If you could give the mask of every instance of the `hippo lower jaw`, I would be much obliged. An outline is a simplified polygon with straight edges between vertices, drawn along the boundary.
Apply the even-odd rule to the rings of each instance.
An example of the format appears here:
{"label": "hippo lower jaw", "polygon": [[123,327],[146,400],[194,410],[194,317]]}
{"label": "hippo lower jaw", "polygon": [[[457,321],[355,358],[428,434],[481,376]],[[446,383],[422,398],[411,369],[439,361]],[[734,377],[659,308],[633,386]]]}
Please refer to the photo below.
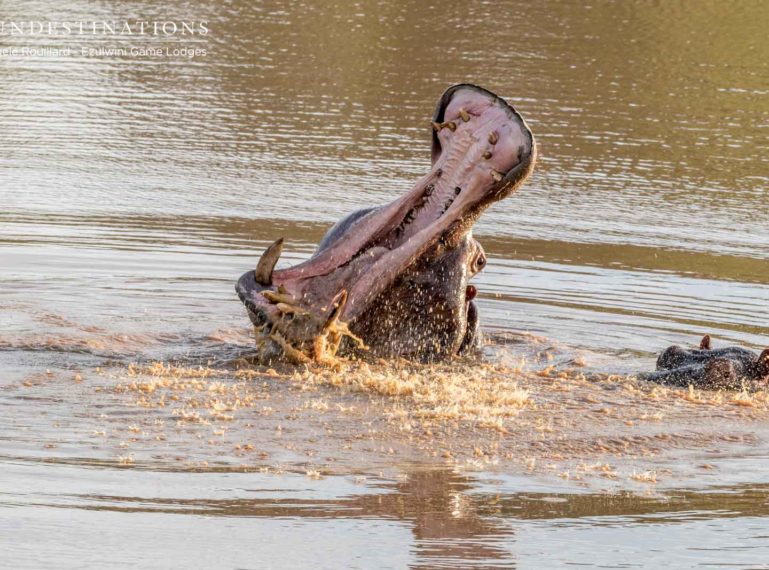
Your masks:
{"label": "hippo lower jaw", "polygon": [[[426,256],[437,257],[465,243],[475,221],[489,205],[511,195],[532,172],[536,157],[536,147],[532,134],[519,114],[501,98],[477,86],[465,84],[452,87],[439,100],[433,119],[432,168],[408,193],[388,205],[370,212],[353,223],[340,238],[307,261],[290,268],[272,271],[280,253],[281,240],[266,252],[256,270],[245,274],[238,283],[237,290],[255,325],[266,327],[264,331],[288,353],[298,348],[297,359],[329,348],[335,353],[343,336],[355,337],[340,323],[349,322],[355,331],[356,319],[368,312],[405,272]],[[361,346],[366,338],[355,340]]]}

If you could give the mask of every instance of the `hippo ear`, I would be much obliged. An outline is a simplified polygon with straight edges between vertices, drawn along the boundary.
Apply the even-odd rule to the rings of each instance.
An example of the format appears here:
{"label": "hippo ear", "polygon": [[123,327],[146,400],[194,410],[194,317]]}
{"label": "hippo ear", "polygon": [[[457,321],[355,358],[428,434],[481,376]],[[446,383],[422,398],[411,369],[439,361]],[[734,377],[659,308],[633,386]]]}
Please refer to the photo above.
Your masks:
{"label": "hippo ear", "polygon": [[700,343],[700,349],[703,350],[711,350],[712,345],[711,344],[711,338],[709,334],[705,334],[707,335],[704,335]]}

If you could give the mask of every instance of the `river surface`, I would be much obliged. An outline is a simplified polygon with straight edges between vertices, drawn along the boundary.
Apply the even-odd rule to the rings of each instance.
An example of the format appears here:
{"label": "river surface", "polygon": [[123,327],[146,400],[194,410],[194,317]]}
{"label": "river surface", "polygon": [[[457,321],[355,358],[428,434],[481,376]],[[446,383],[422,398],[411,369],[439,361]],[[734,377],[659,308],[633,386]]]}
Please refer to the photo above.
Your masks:
{"label": "river surface", "polygon": [[[655,354],[670,344],[696,345],[706,332],[721,344],[763,348],[769,343],[769,8],[766,2],[371,2],[154,2],[108,3],[0,0],[0,22],[165,21],[207,23],[208,33],[182,36],[40,35],[0,33],[0,564],[9,568],[519,567],[769,567],[769,400],[766,395],[713,394],[653,388],[626,376],[653,368]],[[306,258],[331,224],[354,209],[387,202],[405,191],[429,169],[429,117],[442,90],[459,81],[477,83],[502,95],[523,114],[539,142],[540,159],[534,175],[517,194],[489,209],[474,229],[490,260],[477,282],[482,319],[490,340],[484,365],[428,368],[398,364],[332,373],[260,368],[248,362],[253,340],[233,283],[275,238],[286,237],[285,265]],[[131,49],[161,49],[161,55],[138,54]],[[477,383],[492,382],[493,398]]]}

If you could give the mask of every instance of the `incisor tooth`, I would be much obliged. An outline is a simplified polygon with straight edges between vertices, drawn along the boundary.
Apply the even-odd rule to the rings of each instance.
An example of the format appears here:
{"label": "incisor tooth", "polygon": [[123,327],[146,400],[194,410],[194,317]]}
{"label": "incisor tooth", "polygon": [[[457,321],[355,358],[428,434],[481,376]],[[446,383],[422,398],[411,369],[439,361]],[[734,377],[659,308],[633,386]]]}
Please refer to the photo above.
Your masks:
{"label": "incisor tooth", "polygon": [[290,314],[305,315],[309,312],[294,305],[289,304],[280,302],[276,306],[278,310],[285,314]]}
{"label": "incisor tooth", "polygon": [[296,303],[296,300],[290,295],[282,293],[278,293],[269,290],[261,291],[261,295],[269,301],[274,304],[281,303],[292,305]]}
{"label": "incisor tooth", "polygon": [[436,132],[440,132],[444,128],[449,128],[452,132],[456,130],[456,124],[452,121],[442,122],[444,123],[431,122],[433,128]]}

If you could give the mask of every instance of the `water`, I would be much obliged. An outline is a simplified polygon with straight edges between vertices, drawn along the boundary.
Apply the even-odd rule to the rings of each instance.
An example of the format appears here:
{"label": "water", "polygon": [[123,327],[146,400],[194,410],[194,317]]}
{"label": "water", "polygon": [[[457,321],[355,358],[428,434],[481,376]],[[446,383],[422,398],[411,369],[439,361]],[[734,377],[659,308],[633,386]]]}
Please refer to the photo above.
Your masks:
{"label": "water", "polygon": [[[522,379],[537,407],[503,420],[512,437],[476,425],[437,421],[408,435],[394,419],[415,409],[381,391],[349,393],[322,382],[308,391],[289,372],[231,396],[251,399],[233,419],[175,425],[173,394],[193,410],[194,387],[169,387],[168,406],[143,408],[135,393],[114,390],[130,381],[128,363],[171,359],[182,367],[213,366],[215,381],[234,383],[235,361],[249,353],[248,321],[233,291],[234,281],[273,239],[287,237],[286,265],[306,257],[331,223],[354,209],[387,202],[428,169],[430,115],[440,93],[453,82],[475,82],[505,96],[526,118],[541,146],[538,170],[517,195],[489,209],[474,231],[491,259],[477,281],[484,325],[499,340],[488,358],[508,364],[525,356],[533,368],[582,360],[590,371],[628,373],[652,369],[655,353],[672,343],[693,344],[706,332],[719,342],[766,347],[769,298],[769,135],[769,8],[762,2],[571,3],[428,3],[307,2],[135,3],[121,7],[31,0],[21,5],[0,1],[0,21],[161,20],[208,21],[210,34],[185,39],[0,36],[0,47],[70,47],[71,55],[0,55],[0,422],[0,537],[16,536],[0,556],[6,566],[193,566],[470,566],[602,565],[762,567],[766,558],[766,495],[769,417],[762,401],[749,406],[674,393],[640,397],[621,384]],[[81,52],[81,48],[190,47],[207,50],[205,57],[144,57]],[[578,466],[611,463],[617,477],[589,476]],[[630,446],[622,455],[604,450],[607,436]],[[466,472],[476,444],[484,447],[481,466]],[[633,476],[634,471],[658,476],[657,484]],[[252,453],[234,447],[251,441],[259,448]]]}
{"label": "water", "polygon": [[[470,479],[442,471],[412,471],[398,483],[347,481],[321,482],[309,488],[304,478],[284,476],[279,482],[254,475],[231,475],[216,482],[207,474],[181,476],[158,473],[96,471],[92,476],[92,493],[82,494],[72,480],[79,475],[68,468],[55,468],[54,496],[39,495],[30,487],[25,504],[13,505],[14,523],[2,525],[4,533],[31,527],[51,536],[43,542],[26,535],[10,547],[10,555],[35,551],[64,565],[79,562],[98,567],[274,567],[365,568],[508,567],[533,568],[591,564],[600,556],[602,568],[642,567],[679,568],[719,555],[731,567],[760,568],[769,550],[765,525],[767,487],[714,491],[705,495],[678,493],[659,498],[620,495],[560,494],[550,488],[500,495],[502,489],[521,486],[518,481]],[[10,467],[22,481],[35,467]],[[31,557],[18,556],[19,567],[36,567]],[[130,562],[120,554],[130,550]]]}

